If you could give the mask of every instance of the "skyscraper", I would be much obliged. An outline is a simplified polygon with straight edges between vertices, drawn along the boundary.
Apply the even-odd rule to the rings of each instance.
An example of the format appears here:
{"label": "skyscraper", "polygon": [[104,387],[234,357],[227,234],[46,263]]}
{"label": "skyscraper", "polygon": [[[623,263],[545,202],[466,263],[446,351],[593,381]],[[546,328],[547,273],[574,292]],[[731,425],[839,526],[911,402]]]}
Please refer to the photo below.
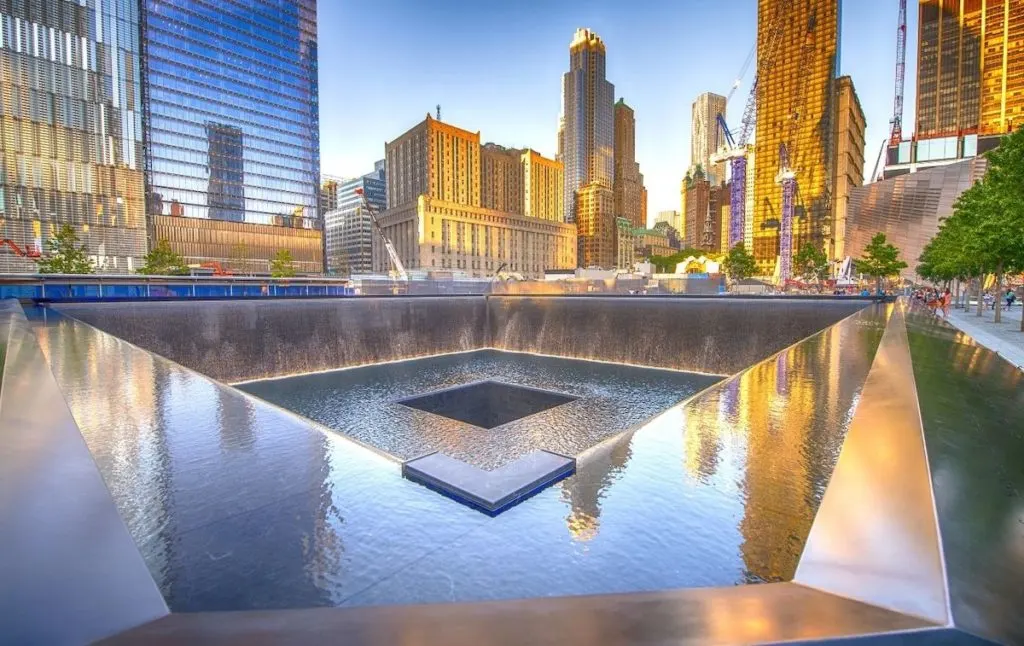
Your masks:
{"label": "skyscraper", "polygon": [[168,237],[173,248],[192,262],[227,260],[235,247],[248,246],[264,265],[278,249],[290,249],[300,272],[322,272],[322,252],[318,218],[319,144],[316,20],[316,0],[254,0],[243,5],[192,0],[141,0],[143,103],[145,112],[147,203],[157,237]]}
{"label": "skyscraper", "polygon": [[[66,223],[75,229],[98,271],[126,273],[136,270],[147,252],[143,181],[142,104],[138,72],[140,57],[138,43],[139,13],[137,3],[108,0],[83,0],[79,2],[0,2],[0,150],[0,237],[12,240],[23,252],[44,250],[47,241]],[[0,254],[0,272],[33,272],[36,266],[30,259],[7,250]]]}
{"label": "skyscraper", "polygon": [[692,105],[691,124],[691,169],[699,164],[705,171],[711,184],[716,185],[726,181],[725,162],[720,162],[714,165],[711,161],[711,157],[722,145],[720,129],[717,124],[717,116],[726,114],[726,97],[710,92],[705,92],[697,97]]}
{"label": "skyscraper", "polygon": [[768,27],[777,19],[784,20],[774,65],[762,71],[759,82],[755,148],[757,165],[753,175],[754,187],[754,207],[752,215],[753,233],[753,254],[761,272],[769,274],[774,271],[780,248],[780,228],[782,213],[782,188],[775,182],[780,166],[780,145],[786,144],[789,154],[788,166],[795,172],[798,189],[792,226],[792,248],[794,253],[804,241],[822,246],[831,233],[834,150],[833,142],[834,90],[839,51],[839,0],[758,0],[758,58],[764,58],[771,39]]}
{"label": "skyscraper", "polygon": [[865,118],[852,80],[848,75],[837,78],[836,116],[834,120],[836,148],[834,211],[835,225],[831,245],[824,249],[830,259],[839,260],[850,254],[845,248],[846,220],[850,195],[853,189],[863,184],[865,144]]}
{"label": "skyscraper", "polygon": [[[563,77],[563,107],[560,156],[565,168],[565,204],[567,221],[577,223],[579,239],[578,261],[581,266],[613,266],[615,262],[614,233],[615,229],[614,197],[612,191],[614,175],[614,86],[605,79],[606,50],[603,41],[589,29],[577,29],[570,45],[570,69]],[[598,236],[602,240],[589,240],[590,236]],[[584,222],[578,221],[581,216],[588,219]],[[582,197],[577,195],[586,188]]]}
{"label": "skyscraper", "polygon": [[625,217],[634,228],[646,228],[646,218],[644,198],[643,176],[640,172],[639,165],[635,160],[635,122],[634,111],[620,98],[614,107],[614,177],[613,181],[614,201],[614,212],[617,217]]}
{"label": "skyscraper", "polygon": [[919,44],[917,90],[916,135],[919,140],[970,134],[999,136],[1012,130],[1015,123],[1024,124],[1024,4],[1016,0],[975,0],[968,2],[951,2],[947,0],[919,0]]}

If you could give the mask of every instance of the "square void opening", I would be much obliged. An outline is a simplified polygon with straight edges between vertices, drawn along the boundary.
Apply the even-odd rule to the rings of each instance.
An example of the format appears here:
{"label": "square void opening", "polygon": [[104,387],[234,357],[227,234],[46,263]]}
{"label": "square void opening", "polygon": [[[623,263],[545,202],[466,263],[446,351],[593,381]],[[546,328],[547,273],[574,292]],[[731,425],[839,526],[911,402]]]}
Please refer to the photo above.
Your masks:
{"label": "square void opening", "polygon": [[516,386],[494,381],[483,381],[402,400],[397,403],[427,412],[440,415],[486,429],[490,429],[516,420],[575,400],[577,397],[551,391]]}

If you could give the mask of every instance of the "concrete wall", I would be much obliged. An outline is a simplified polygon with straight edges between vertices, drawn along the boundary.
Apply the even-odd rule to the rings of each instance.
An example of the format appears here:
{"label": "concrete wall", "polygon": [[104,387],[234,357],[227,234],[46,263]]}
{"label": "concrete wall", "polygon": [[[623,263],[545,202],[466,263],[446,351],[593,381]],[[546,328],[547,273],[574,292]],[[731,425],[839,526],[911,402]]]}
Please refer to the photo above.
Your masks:
{"label": "concrete wall", "polygon": [[126,340],[221,381],[234,382],[490,347],[510,350],[721,374],[732,374],[862,309],[866,301],[709,298],[557,297],[490,296],[478,297],[367,298],[320,300],[66,304],[56,309]]}

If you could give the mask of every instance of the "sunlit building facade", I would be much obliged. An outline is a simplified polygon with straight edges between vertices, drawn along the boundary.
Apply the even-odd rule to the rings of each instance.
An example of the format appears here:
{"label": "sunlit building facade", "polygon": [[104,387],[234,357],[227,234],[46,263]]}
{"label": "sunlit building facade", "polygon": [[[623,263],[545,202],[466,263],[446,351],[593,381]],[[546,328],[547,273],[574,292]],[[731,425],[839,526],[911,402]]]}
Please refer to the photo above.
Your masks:
{"label": "sunlit building facade", "polygon": [[[408,270],[455,272],[476,277],[492,276],[500,269],[540,279],[546,269],[567,269],[576,267],[576,227],[556,218],[558,205],[551,202],[550,194],[560,186],[559,163],[532,152],[481,146],[479,134],[439,121],[428,114],[425,120],[386,145],[387,209],[380,218],[381,226]],[[389,258],[378,236],[373,236],[373,271],[381,273],[391,270]],[[526,181],[526,166],[531,168],[530,181]],[[536,215],[525,214],[527,203]]]}
{"label": "sunlit building facade", "polygon": [[522,152],[523,184],[524,188],[523,215],[553,221],[564,222],[564,170],[561,162],[547,158],[529,148]]}
{"label": "sunlit building facade", "polygon": [[620,98],[614,107],[614,176],[613,180],[614,202],[614,210],[616,217],[624,217],[631,222],[633,227],[646,227],[646,215],[643,179],[635,154],[635,117],[633,109]]}
{"label": "sunlit building facade", "polygon": [[[146,146],[147,213],[151,214],[318,231],[319,152],[316,8],[315,0],[255,0],[244,5],[186,0],[142,0],[142,67]],[[295,254],[303,250],[307,236],[281,232],[276,238]],[[212,254],[208,261],[226,261],[230,256],[230,245],[202,247]]]}
{"label": "sunlit building facade", "polygon": [[831,260],[841,260],[847,255],[845,249],[845,234],[849,200],[852,189],[863,184],[864,174],[865,139],[866,124],[864,114],[851,78],[843,75],[836,80],[836,103],[837,109],[834,121],[836,154],[834,188],[834,220],[833,235],[827,238],[825,252]]}
{"label": "sunlit building facade", "polygon": [[72,225],[98,272],[129,273],[140,266],[147,249],[143,182],[142,99],[139,72],[139,9],[136,3],[111,0],[84,0],[80,2],[0,2],[0,188],[0,236],[16,244],[21,254],[7,247],[0,253],[0,272],[35,272],[35,263],[26,255],[45,250],[47,241],[65,224]]}
{"label": "sunlit building facade", "polygon": [[616,227],[614,213],[614,193],[611,188],[598,182],[594,182],[575,190],[575,203],[576,223],[578,238],[578,262],[580,267],[608,269],[614,267],[616,262],[616,250],[615,239]]}
{"label": "sunlit building facade", "polygon": [[758,164],[752,175],[748,168],[748,176],[754,179],[754,209],[748,216],[753,225],[753,251],[760,273],[773,274],[780,247],[779,226],[782,210],[782,187],[775,182],[780,166],[780,147],[784,142],[790,150],[789,167],[795,171],[798,190],[793,227],[793,250],[806,241],[821,246],[831,230],[834,151],[831,120],[834,112],[834,85],[838,67],[840,14],[838,0],[808,0],[795,3],[788,0],[758,0],[758,58],[764,57],[769,43],[769,25],[779,15],[784,21],[774,65],[760,73],[755,148]]}
{"label": "sunlit building facade", "polygon": [[704,92],[692,103],[691,120],[691,172],[698,164],[704,169],[711,183],[716,185],[726,181],[726,162],[712,163],[711,156],[724,144],[721,131],[717,123],[717,116],[726,114],[726,97],[710,92]]}

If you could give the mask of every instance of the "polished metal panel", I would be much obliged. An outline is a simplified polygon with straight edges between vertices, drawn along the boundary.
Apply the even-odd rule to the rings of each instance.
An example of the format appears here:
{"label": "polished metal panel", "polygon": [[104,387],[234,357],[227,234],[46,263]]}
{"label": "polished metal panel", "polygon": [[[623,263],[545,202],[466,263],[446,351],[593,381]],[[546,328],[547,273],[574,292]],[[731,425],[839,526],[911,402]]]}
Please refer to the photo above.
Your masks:
{"label": "polished metal panel", "polygon": [[911,310],[907,315],[907,329],[931,472],[946,566],[953,619],[956,627],[1005,644],[1024,644],[1024,373],[995,353],[925,311]]}
{"label": "polished metal panel", "polygon": [[222,645],[275,644],[309,644],[334,639],[353,646],[394,645],[437,646],[523,645],[538,646],[645,646],[725,644],[735,645],[830,639],[901,630],[901,643],[916,643],[917,631],[933,627],[926,621],[814,590],[792,583],[697,589],[641,594],[537,599],[492,603],[384,607],[360,609],[316,609],[267,612],[209,613],[176,614],[103,642],[105,646],[144,644],[150,646],[197,643]]}
{"label": "polished metal panel", "polygon": [[0,306],[0,343],[3,347],[3,380],[0,396],[0,640],[3,644],[80,644],[99,639],[165,615],[168,610],[105,485],[17,302],[9,299]]}
{"label": "polished metal panel", "polygon": [[902,304],[895,305],[866,381],[831,481],[819,508],[794,578],[796,582],[871,604],[922,617],[941,625],[950,621],[940,543],[912,367]]}

